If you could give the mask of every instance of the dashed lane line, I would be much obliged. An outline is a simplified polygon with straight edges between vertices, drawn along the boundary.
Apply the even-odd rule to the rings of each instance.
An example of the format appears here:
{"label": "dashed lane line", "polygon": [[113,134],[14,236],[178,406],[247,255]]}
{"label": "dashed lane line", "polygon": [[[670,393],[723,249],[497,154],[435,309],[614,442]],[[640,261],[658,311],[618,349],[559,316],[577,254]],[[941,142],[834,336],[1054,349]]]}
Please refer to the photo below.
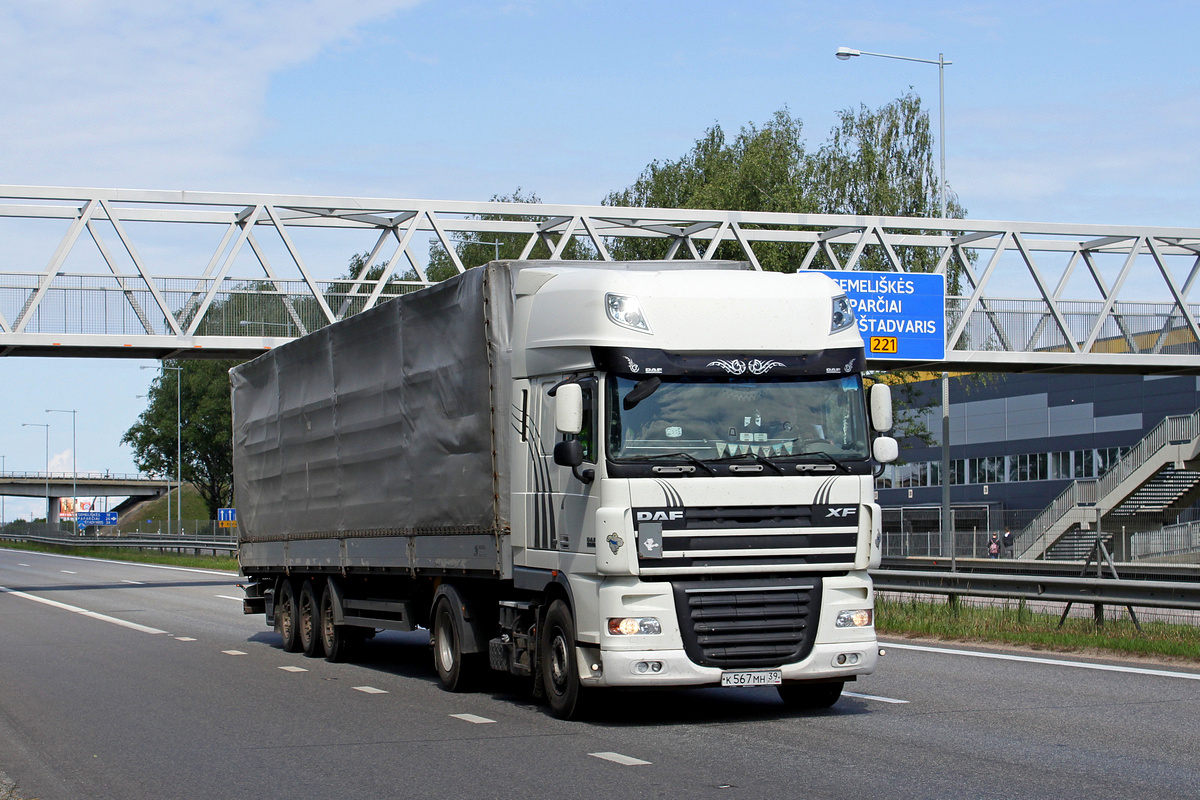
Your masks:
{"label": "dashed lane line", "polygon": [[384,694],[389,693],[385,690],[384,690],[369,686],[356,686],[352,687],[354,690],[369,694]]}
{"label": "dashed lane line", "polygon": [[907,704],[911,701],[867,694],[846,691],[842,691],[844,696],[893,704]]}
{"label": "dashed lane line", "polygon": [[75,574],[79,574],[75,571],[67,570],[60,570],[61,573],[70,574],[74,575]]}
{"label": "dashed lane line", "polygon": [[222,653],[233,656],[244,656],[248,654],[244,651],[236,650],[223,650]]}
{"label": "dashed lane line", "polygon": [[1007,654],[893,643],[885,643],[886,648],[1009,661],[1101,671],[1193,680],[1200,680],[1200,673],[1190,673],[1087,662],[1073,661]]}
{"label": "dashed lane line", "polygon": [[496,720],[468,713],[462,713],[460,714],[451,714],[450,717],[476,724],[496,723]]}
{"label": "dashed lane line", "polygon": [[639,759],[613,752],[599,752],[595,753],[589,753],[590,756],[609,761],[625,766],[629,766],[650,765],[652,762]]}
{"label": "dashed lane line", "polygon": [[214,596],[218,598],[232,600],[238,602],[242,602],[244,598],[218,594]]}
{"label": "dashed lane line", "polygon": [[143,582],[125,579],[122,579],[121,582],[126,584],[135,585],[144,585]]}
{"label": "dashed lane line", "polygon": [[179,641],[186,642],[193,642],[198,640],[192,637],[180,636],[176,636],[175,639]]}
{"label": "dashed lane line", "polygon": [[162,630],[120,619],[78,607],[0,586],[0,593],[5,593],[42,604],[120,626],[149,634],[164,634],[168,633]]}
{"label": "dashed lane line", "polygon": [[299,673],[309,671],[305,668],[296,666],[287,665],[289,666],[281,666],[277,669],[284,671],[294,673]]}

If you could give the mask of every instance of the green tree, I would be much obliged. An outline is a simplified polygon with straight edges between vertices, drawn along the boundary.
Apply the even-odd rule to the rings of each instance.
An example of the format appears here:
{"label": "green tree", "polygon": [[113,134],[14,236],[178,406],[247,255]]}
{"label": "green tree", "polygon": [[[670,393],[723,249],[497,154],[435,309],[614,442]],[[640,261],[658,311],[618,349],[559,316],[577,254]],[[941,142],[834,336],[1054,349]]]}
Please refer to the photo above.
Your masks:
{"label": "green tree", "polygon": [[179,418],[181,431],[182,479],[193,484],[204,501],[211,519],[215,519],[219,508],[233,506],[231,397],[228,370],[239,361],[179,360],[167,362],[167,367],[182,367],[182,372],[169,368],[154,380],[150,388],[147,408],[120,441],[133,447],[135,464],[139,469],[152,474],[175,475],[176,468],[177,438],[176,413],[177,388],[179,392]]}
{"label": "green tree", "polygon": [[[529,234],[499,233],[455,232],[450,235],[454,241],[454,249],[465,270],[496,260],[519,260],[529,238]],[[430,255],[427,275],[430,281],[441,281],[453,276],[457,271],[447,251],[438,239],[431,239],[430,244]],[[570,260],[588,260],[597,258],[596,251],[585,238],[581,238],[578,231],[563,251],[562,258]],[[535,193],[518,187],[511,195],[494,195],[491,200],[497,202],[540,204],[541,200]],[[525,216],[482,214],[469,217],[476,220],[520,220],[542,222],[548,220],[546,216]],[[547,259],[552,251],[544,240],[538,240],[527,259]],[[418,277],[411,269],[406,279],[413,280]]]}

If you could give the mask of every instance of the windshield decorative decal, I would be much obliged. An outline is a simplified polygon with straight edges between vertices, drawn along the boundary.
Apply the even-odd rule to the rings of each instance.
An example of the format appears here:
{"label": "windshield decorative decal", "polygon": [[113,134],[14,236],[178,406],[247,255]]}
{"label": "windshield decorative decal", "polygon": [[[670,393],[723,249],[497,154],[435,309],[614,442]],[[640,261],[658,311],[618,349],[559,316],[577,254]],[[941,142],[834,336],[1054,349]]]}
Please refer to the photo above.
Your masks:
{"label": "windshield decorative decal", "polygon": [[608,372],[632,377],[659,376],[687,376],[736,378],[767,377],[772,378],[812,376],[834,374],[851,374],[861,369],[863,350],[859,348],[842,348],[797,354],[774,353],[768,354],[716,352],[702,353],[675,353],[654,349],[634,348],[593,347],[593,357],[597,367]]}
{"label": "windshield decorative decal", "polygon": [[741,375],[747,371],[756,376],[763,375],[775,367],[782,367],[787,366],[782,362],[773,360],[769,361],[758,359],[753,359],[748,362],[740,359],[727,359],[709,362],[708,366],[716,366],[721,368],[733,375]]}

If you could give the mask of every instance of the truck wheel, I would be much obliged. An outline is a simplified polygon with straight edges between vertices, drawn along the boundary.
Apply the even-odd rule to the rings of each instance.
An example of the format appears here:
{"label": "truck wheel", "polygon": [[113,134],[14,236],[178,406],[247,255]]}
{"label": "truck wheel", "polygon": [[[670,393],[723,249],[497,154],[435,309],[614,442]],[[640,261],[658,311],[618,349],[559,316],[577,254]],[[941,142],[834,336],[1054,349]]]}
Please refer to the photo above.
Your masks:
{"label": "truck wheel", "polygon": [[585,709],[586,690],[581,686],[575,649],[576,643],[573,617],[567,604],[561,600],[555,600],[547,611],[541,641],[540,661],[544,689],[552,711],[559,719],[573,719],[579,717]]}
{"label": "truck wheel", "polygon": [[433,615],[431,629],[431,641],[434,665],[442,688],[450,692],[463,692],[469,689],[474,671],[461,650],[461,638],[456,615],[449,599],[443,596],[437,602]]}
{"label": "truck wheel", "polygon": [[317,596],[312,580],[304,580],[300,593],[298,603],[298,636],[301,647],[305,655],[309,657],[319,657],[322,653],[322,646],[319,628],[320,620],[320,614]]}
{"label": "truck wheel", "polygon": [[829,708],[837,702],[841,695],[844,685],[843,681],[823,683],[802,683],[782,684],[776,687],[780,697],[788,708],[799,710],[816,710]]}
{"label": "truck wheel", "polygon": [[350,626],[335,624],[333,612],[333,595],[332,586],[327,582],[321,597],[320,612],[320,638],[326,661],[337,662],[345,661],[354,643],[360,639]]}
{"label": "truck wheel", "polygon": [[275,629],[282,636],[284,652],[297,653],[301,648],[298,632],[298,606],[294,586],[290,578],[282,578],[279,583],[275,603]]}

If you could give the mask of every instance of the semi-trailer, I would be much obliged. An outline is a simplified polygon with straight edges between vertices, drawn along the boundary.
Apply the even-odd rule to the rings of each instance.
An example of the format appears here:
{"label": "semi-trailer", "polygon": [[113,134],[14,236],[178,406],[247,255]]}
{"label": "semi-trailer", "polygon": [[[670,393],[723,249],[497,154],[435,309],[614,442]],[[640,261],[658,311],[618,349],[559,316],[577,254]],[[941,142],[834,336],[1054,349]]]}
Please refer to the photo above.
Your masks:
{"label": "semi-trailer", "polygon": [[872,671],[878,661],[869,570],[880,562],[880,512],[873,500],[873,472],[896,456],[889,389],[881,382],[864,391],[864,348],[851,305],[835,282],[818,273],[768,274],[738,262],[623,262],[498,261],[379,305],[288,343],[231,370],[240,567],[247,581],[245,613],[263,613],[288,650],[339,661],[378,630],[429,629],[433,666],[444,689],[463,692],[493,670],[530,677],[557,717],[573,718],[602,690],[614,687],[774,686],[787,705],[810,708],[833,705],[846,682]]}

